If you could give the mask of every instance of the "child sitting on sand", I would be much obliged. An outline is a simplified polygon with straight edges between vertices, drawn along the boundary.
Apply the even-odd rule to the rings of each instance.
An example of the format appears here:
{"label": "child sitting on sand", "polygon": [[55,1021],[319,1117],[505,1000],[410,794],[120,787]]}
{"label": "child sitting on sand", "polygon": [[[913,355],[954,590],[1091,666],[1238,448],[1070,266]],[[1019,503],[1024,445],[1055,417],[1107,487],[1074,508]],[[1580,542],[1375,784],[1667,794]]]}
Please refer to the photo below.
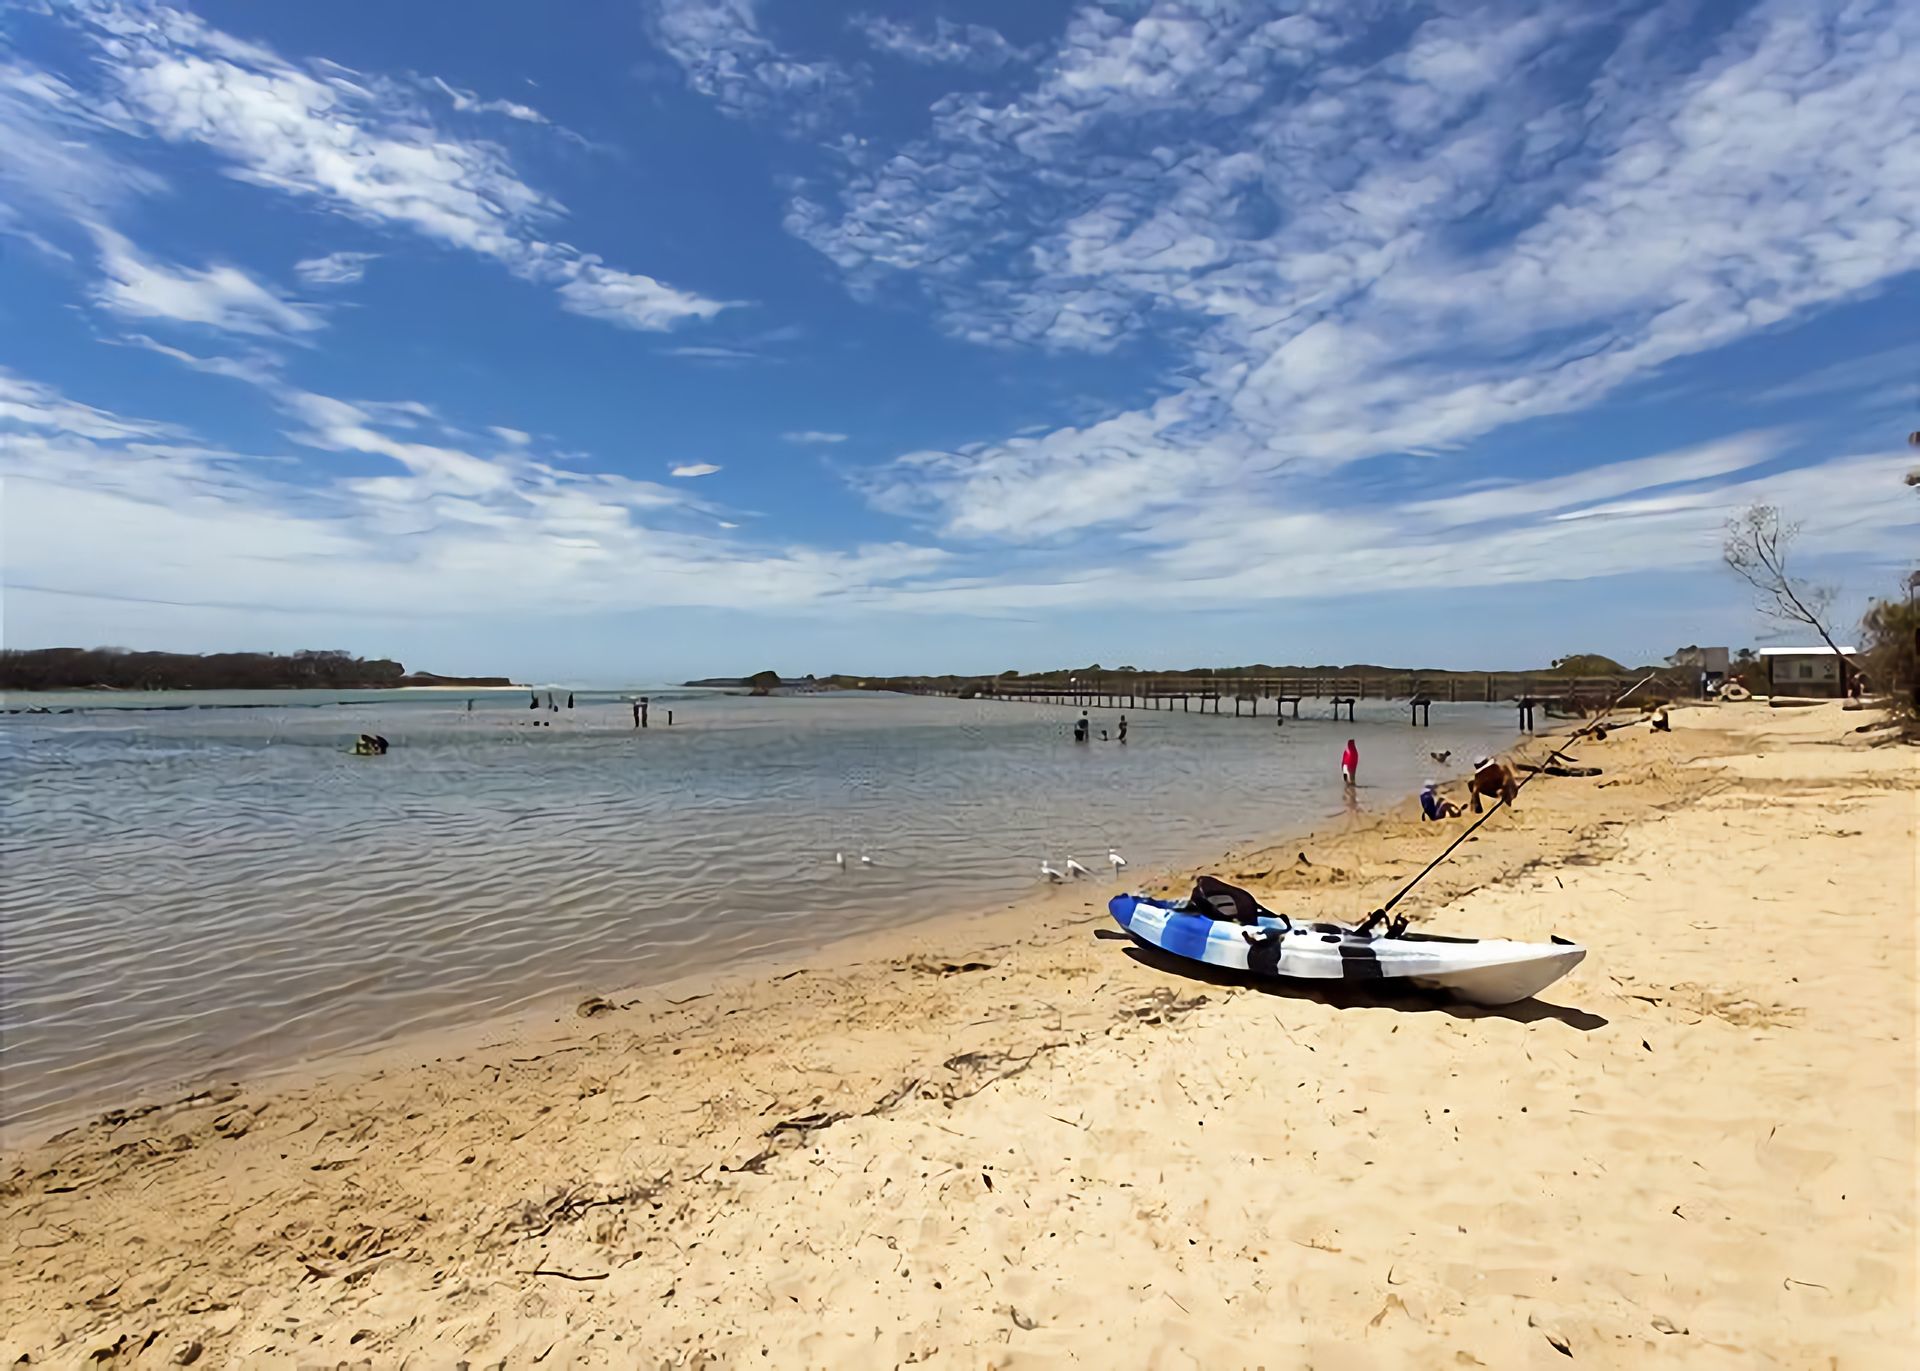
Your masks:
{"label": "child sitting on sand", "polygon": [[1435,782],[1429,779],[1424,784],[1419,796],[1424,820],[1435,821],[1456,817],[1462,812],[1459,805],[1438,795]]}

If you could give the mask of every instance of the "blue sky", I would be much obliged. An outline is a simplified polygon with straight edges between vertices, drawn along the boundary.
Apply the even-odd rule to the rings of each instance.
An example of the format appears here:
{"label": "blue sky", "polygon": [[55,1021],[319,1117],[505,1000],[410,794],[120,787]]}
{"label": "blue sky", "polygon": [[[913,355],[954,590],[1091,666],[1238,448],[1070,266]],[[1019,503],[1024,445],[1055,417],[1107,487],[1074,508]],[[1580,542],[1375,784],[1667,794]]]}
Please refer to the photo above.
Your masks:
{"label": "blue sky", "polygon": [[1841,619],[1896,585],[1920,548],[1903,435],[1920,426],[1920,6],[1872,1],[1426,5],[1387,3],[810,3],[764,0],[182,6],[82,0],[0,10],[0,437],[8,646],[97,643],[193,649],[341,646],[429,667],[598,683],[746,670],[995,670],[1071,663],[1346,662],[1525,667],[1575,649],[1654,660],[1684,641],[1761,642],[1769,630],[1716,562],[1727,513],[1765,499],[1802,521],[1801,565],[1841,589]]}

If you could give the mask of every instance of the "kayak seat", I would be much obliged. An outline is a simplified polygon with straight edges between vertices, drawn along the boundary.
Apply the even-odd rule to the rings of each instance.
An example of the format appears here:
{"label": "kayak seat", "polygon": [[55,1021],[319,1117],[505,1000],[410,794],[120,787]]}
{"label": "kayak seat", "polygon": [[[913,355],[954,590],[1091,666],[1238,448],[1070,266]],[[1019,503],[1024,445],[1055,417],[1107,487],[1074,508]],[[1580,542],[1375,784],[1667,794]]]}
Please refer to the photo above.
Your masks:
{"label": "kayak seat", "polygon": [[1261,917],[1277,919],[1290,929],[1292,925],[1286,917],[1263,907],[1250,892],[1209,875],[1201,875],[1197,879],[1187,904],[1192,912],[1214,919],[1245,924],[1256,924]]}

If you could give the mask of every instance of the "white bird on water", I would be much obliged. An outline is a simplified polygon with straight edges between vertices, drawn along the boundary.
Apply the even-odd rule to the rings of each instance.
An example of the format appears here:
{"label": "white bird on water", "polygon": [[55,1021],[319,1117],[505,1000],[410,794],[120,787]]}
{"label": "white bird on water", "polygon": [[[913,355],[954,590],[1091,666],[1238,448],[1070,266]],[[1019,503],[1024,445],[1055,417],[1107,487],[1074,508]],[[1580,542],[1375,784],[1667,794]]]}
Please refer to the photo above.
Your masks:
{"label": "white bird on water", "polygon": [[1067,856],[1065,868],[1069,875],[1076,878],[1083,875],[1090,875],[1091,871],[1071,856]]}
{"label": "white bird on water", "polygon": [[869,866],[873,864],[873,859],[864,849],[859,856],[859,863],[864,866]]}
{"label": "white bird on water", "polygon": [[1128,865],[1127,860],[1111,847],[1107,854],[1109,863],[1115,874]]}
{"label": "white bird on water", "polygon": [[1040,874],[1051,882],[1060,882],[1063,878],[1063,874],[1052,866],[1047,860],[1043,859],[1040,865]]}

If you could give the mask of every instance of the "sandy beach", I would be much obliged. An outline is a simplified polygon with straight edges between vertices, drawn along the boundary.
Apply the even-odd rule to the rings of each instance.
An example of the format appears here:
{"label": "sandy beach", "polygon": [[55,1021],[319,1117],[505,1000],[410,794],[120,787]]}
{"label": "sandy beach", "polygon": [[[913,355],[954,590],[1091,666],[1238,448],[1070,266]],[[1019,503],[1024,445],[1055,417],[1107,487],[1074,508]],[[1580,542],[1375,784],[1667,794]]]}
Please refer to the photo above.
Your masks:
{"label": "sandy beach", "polygon": [[[1505,1009],[1341,995],[1200,975],[1131,944],[1105,914],[1106,879],[1052,889],[1013,909],[920,925],[792,963],[600,1000],[98,1121],[4,1155],[0,1179],[0,1358],[6,1365],[1255,1367],[1910,1366],[1916,1354],[1916,902],[1920,753],[1870,745],[1838,705],[1775,711],[1758,704],[1676,711],[1671,735],[1636,729],[1574,749],[1599,779],[1540,779],[1423,885],[1409,908],[1432,931],[1584,942],[1588,959],[1540,1000]],[[1354,918],[1391,892],[1459,830],[1416,823],[1411,805],[1224,857],[1210,869],[1290,913]],[[1135,872],[1129,885],[1183,892],[1194,872]]]}

